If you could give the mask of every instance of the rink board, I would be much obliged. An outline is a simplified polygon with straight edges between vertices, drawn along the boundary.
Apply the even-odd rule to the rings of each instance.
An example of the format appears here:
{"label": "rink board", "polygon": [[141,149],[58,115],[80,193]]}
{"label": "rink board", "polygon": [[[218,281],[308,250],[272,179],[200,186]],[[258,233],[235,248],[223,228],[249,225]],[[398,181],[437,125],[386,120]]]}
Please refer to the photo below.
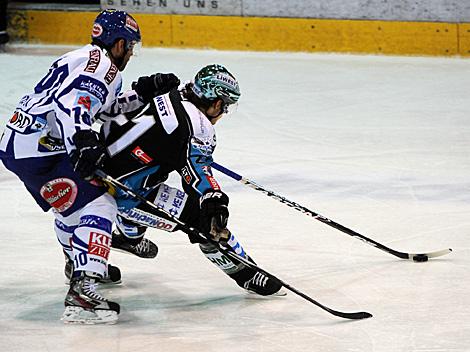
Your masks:
{"label": "rink board", "polygon": [[[143,34],[143,45],[149,47],[205,48],[225,50],[313,52],[362,53],[397,55],[470,56],[470,23],[409,22],[389,21],[277,18],[181,15],[135,14]],[[89,41],[90,29],[97,12],[75,12],[32,10],[18,10],[11,13],[11,35],[18,40],[29,43],[60,44],[84,44]]]}

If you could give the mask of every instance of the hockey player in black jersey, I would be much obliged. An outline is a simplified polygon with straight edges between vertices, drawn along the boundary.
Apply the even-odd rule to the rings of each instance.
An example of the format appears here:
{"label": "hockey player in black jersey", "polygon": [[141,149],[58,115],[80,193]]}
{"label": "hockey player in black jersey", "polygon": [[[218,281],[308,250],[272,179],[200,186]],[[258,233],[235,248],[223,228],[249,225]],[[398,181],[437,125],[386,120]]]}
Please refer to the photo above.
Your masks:
{"label": "hockey player in black jersey", "polygon": [[[216,145],[214,124],[238,102],[240,92],[237,79],[222,65],[209,65],[199,71],[192,82],[188,82],[164,95],[153,97],[146,87],[151,79],[158,79],[158,76],[141,78],[132,88],[141,96],[148,96],[148,104],[137,111],[105,123],[101,129],[101,138],[105,141],[108,155],[103,168],[109,175],[123,182],[148,200],[204,233],[210,234],[213,240],[226,242],[234,252],[252,261],[233,234],[227,229],[229,198],[221,189],[211,172],[212,154]],[[119,212],[117,230],[113,232],[112,247],[147,258],[156,257],[157,246],[144,237],[146,227],[152,227],[172,232],[178,230],[177,224],[156,215],[154,210],[118,189],[113,189]],[[277,295],[282,287],[277,281],[224,255],[211,243],[189,235],[190,243],[198,243],[203,254],[235,281],[242,288],[261,295]],[[182,181],[182,191],[164,184],[170,172],[178,172]]]}

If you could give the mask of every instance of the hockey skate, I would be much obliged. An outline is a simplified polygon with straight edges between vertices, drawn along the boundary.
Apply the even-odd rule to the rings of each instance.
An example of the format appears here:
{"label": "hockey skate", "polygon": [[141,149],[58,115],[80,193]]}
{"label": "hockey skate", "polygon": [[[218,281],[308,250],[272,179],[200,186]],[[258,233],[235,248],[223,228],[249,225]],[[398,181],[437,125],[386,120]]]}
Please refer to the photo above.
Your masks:
{"label": "hockey skate", "polygon": [[112,234],[112,249],[120,251],[129,254],[135,255],[141,258],[155,258],[158,253],[158,248],[156,244],[144,237],[137,239],[129,239],[122,234],[119,230],[115,230]]}
{"label": "hockey skate", "polygon": [[286,296],[287,293],[283,290],[281,290],[282,286],[278,281],[259,271],[257,271],[251,279],[243,283],[243,288],[249,292],[263,296]]}
{"label": "hockey skate", "polygon": [[[104,277],[98,279],[98,283],[103,284],[121,284],[121,273],[119,268],[110,264],[108,264],[106,272],[104,273]],[[65,283],[69,286],[73,270],[73,261],[69,259],[67,255],[66,256],[64,252],[65,258],[65,265],[64,272],[66,279]]]}
{"label": "hockey skate", "polygon": [[65,310],[61,319],[64,323],[71,324],[116,324],[120,310],[119,304],[109,301],[103,297],[100,293],[96,291],[98,281],[98,277],[91,275],[87,272],[81,272],[80,276],[72,278],[69,290],[65,299]]}

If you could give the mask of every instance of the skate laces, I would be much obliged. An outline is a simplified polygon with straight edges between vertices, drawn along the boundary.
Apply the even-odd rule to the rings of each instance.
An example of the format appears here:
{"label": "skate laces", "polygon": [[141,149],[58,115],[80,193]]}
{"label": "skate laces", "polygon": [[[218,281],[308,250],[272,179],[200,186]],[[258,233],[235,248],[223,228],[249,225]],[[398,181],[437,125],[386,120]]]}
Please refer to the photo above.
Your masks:
{"label": "skate laces", "polygon": [[98,283],[93,280],[86,278],[85,278],[82,285],[83,291],[87,296],[93,299],[102,301],[106,301],[106,299],[97,291]]}
{"label": "skate laces", "polygon": [[247,289],[250,287],[250,284],[256,285],[256,286],[264,288],[266,285],[269,279],[269,277],[260,272],[256,272],[256,274],[249,280],[245,283],[244,288]]}
{"label": "skate laces", "polygon": [[140,243],[135,246],[135,249],[139,254],[142,253],[148,252],[150,249],[150,242],[145,238],[143,238],[140,242]]}

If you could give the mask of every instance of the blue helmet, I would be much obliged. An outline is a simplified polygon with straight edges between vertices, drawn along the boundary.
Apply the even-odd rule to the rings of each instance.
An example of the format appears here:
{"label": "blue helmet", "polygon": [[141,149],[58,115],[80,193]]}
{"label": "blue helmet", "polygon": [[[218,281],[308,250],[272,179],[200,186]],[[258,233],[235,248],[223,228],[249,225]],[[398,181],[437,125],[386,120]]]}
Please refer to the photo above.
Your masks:
{"label": "blue helmet", "polygon": [[126,12],[112,9],[108,9],[103,11],[97,16],[93,25],[91,40],[101,42],[105,47],[109,48],[113,46],[118,39],[125,39],[127,48],[129,48],[132,43],[137,43],[141,41],[141,35],[139,27],[134,18]]}

